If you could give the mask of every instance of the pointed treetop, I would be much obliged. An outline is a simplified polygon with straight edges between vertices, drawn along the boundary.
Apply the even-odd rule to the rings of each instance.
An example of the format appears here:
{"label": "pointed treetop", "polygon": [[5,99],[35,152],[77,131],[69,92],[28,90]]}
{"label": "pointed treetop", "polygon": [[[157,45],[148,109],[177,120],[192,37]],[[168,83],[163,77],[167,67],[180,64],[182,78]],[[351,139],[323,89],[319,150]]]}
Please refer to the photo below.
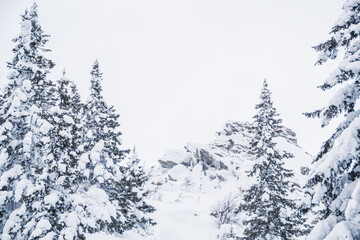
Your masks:
{"label": "pointed treetop", "polygon": [[271,100],[271,92],[268,87],[268,84],[266,78],[265,78],[263,82],[263,87],[261,90],[260,98],[261,102],[260,103],[256,105],[255,109],[271,109],[275,111],[277,110],[271,105],[273,104]]}
{"label": "pointed treetop", "polygon": [[271,96],[270,98],[271,93],[268,87],[268,84],[266,78],[265,78],[263,82],[263,87],[261,91],[260,99],[264,99],[262,98],[265,97],[270,101],[271,101]]}
{"label": "pointed treetop", "polygon": [[139,157],[138,158],[138,154],[136,150],[136,147],[135,144],[131,151],[130,160],[135,161],[137,161]]}
{"label": "pointed treetop", "polygon": [[27,19],[31,19],[32,18],[37,17],[38,13],[37,15],[38,10],[38,6],[35,1],[32,6],[31,5],[30,9],[26,9],[24,14],[23,17]]}
{"label": "pointed treetop", "polygon": [[38,6],[36,2],[34,2],[30,9],[31,11],[31,13],[37,13]]}
{"label": "pointed treetop", "polygon": [[264,78],[263,85],[264,89],[266,87],[267,89],[268,86],[266,78]]}
{"label": "pointed treetop", "polygon": [[98,100],[102,99],[101,93],[102,89],[101,82],[103,80],[102,76],[102,72],[100,72],[98,59],[96,59],[93,65],[91,73],[91,85],[90,89],[91,91],[91,97]]}
{"label": "pointed treetop", "polygon": [[64,85],[70,85],[68,84],[72,81],[70,79],[66,77],[66,72],[65,67],[62,72],[62,77],[57,81],[60,83],[60,87],[66,87],[62,85],[66,84]]}
{"label": "pointed treetop", "polygon": [[[45,35],[38,20],[37,4],[35,2],[30,8],[25,10],[25,13],[21,17],[21,23],[20,21],[21,30],[19,36],[12,41],[16,43],[16,45],[13,50],[15,55],[10,63],[8,61],[8,68],[13,69],[25,74],[29,72],[29,63],[37,65],[37,74],[44,75],[48,73],[49,69],[53,68],[55,65],[52,61],[41,54],[47,52],[51,52],[45,46],[48,41],[49,35]],[[18,64],[24,62],[27,64]],[[34,72],[31,73],[35,76]]]}
{"label": "pointed treetop", "polygon": [[102,72],[101,74],[99,70],[100,66],[99,68],[99,63],[97,59],[95,59],[91,73],[93,75],[102,75]]}
{"label": "pointed treetop", "polygon": [[260,98],[260,103],[255,106],[255,108],[257,112],[253,118],[255,119],[254,121],[254,125],[260,131],[259,134],[262,135],[264,134],[260,132],[266,131],[269,131],[270,129],[279,128],[282,121],[279,117],[278,119],[279,114],[278,114],[276,109],[273,105],[273,103],[271,99],[271,92],[268,87],[268,84],[266,79],[264,79],[263,83],[263,87],[261,91]]}
{"label": "pointed treetop", "polygon": [[92,79],[93,80],[94,78],[98,78],[95,80],[102,81],[102,73],[100,71],[99,63],[97,59],[94,62],[91,73]]}

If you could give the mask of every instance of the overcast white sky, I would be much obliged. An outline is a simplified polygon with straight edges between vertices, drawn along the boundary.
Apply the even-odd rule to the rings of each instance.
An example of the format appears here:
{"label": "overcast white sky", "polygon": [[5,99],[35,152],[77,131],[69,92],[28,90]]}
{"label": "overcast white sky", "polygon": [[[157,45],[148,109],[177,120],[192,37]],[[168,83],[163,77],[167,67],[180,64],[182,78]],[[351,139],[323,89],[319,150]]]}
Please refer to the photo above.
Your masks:
{"label": "overcast white sky", "polygon": [[[333,69],[334,64],[314,67],[317,55],[310,47],[327,39],[330,29],[340,12],[342,1],[336,0],[245,0],[130,0],[126,1],[114,0],[51,0],[38,0],[40,22],[45,33],[52,35],[48,46],[52,51],[50,57],[57,64],[50,77],[55,80],[61,76],[62,69],[66,68],[68,76],[77,83],[85,100],[87,96],[90,78],[89,74],[94,59],[98,57],[104,76],[104,94],[109,104],[114,105],[119,113],[124,145],[128,147],[136,145],[140,156],[147,162],[157,161],[169,148],[181,148],[188,142],[206,143],[214,139],[214,134],[228,120],[251,121],[264,78],[268,80],[275,104],[283,119],[283,124],[297,133],[300,146],[312,154],[317,152],[321,144],[332,131],[334,126],[321,130],[319,120],[309,120],[300,114],[305,111],[311,111],[325,103],[330,96],[317,88]],[[6,76],[6,62],[12,59],[13,38],[20,33],[20,14],[34,2],[27,0],[0,0],[0,75]]]}

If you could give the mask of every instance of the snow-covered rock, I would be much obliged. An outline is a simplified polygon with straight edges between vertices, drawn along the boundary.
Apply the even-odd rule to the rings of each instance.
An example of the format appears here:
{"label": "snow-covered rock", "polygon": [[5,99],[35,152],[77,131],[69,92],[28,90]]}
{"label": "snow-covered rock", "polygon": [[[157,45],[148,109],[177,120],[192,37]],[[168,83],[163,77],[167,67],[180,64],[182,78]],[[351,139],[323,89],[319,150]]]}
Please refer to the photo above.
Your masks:
{"label": "snow-covered rock", "polygon": [[174,149],[170,150],[168,150],[164,156],[159,160],[161,167],[166,168],[171,168],[178,164],[189,165],[192,160],[192,156],[186,152]]}

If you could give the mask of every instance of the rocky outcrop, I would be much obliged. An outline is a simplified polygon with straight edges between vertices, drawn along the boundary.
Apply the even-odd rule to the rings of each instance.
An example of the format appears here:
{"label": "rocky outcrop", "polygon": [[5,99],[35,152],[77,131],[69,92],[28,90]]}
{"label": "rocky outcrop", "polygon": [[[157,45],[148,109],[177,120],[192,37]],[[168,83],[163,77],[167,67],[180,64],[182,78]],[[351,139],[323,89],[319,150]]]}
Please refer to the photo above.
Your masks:
{"label": "rocky outcrop", "polygon": [[[217,177],[216,171],[228,171],[232,172],[245,171],[243,162],[251,159],[255,159],[255,156],[249,152],[249,144],[254,134],[254,128],[251,123],[245,122],[228,121],[223,127],[221,131],[217,132],[215,140],[206,145],[200,144],[188,143],[185,147],[185,151],[175,150],[170,150],[159,160],[160,166],[164,169],[171,169],[178,164],[185,166],[190,170],[196,165],[200,165],[202,170],[205,174],[210,171],[212,172],[208,176],[214,179],[224,180],[221,176]],[[296,135],[290,128],[282,127],[276,131],[278,139],[291,145],[295,145],[296,149],[300,149],[297,145]],[[298,168],[302,167],[300,172],[305,175],[307,163],[298,163]]]}
{"label": "rocky outcrop", "polygon": [[161,166],[161,167],[165,168],[170,169],[176,165],[178,164],[172,161],[167,161],[159,160],[159,162]]}
{"label": "rocky outcrop", "polygon": [[169,150],[168,150],[164,156],[159,160],[161,167],[168,169],[170,169],[179,164],[186,165],[184,166],[191,167],[194,163],[193,157],[190,153],[179,150],[173,149]]}

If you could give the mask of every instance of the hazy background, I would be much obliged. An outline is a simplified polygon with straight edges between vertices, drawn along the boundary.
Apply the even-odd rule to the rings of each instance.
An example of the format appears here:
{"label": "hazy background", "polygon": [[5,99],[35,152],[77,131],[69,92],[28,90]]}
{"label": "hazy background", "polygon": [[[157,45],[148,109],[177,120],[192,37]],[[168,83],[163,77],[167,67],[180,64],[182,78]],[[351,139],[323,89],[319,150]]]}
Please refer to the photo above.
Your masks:
{"label": "hazy background", "polygon": [[[254,107],[258,101],[263,79],[267,78],[274,102],[283,119],[283,124],[297,133],[300,147],[315,155],[321,144],[334,129],[334,125],[321,130],[319,120],[309,120],[300,114],[305,111],[310,111],[322,106],[331,95],[316,88],[328,75],[335,65],[314,66],[317,56],[311,47],[327,39],[328,33],[340,12],[342,1],[336,0],[259,0],[255,1],[247,0],[130,0],[126,1],[114,0],[60,0],[38,0],[40,22],[45,33],[52,35],[48,46],[52,51],[50,58],[57,64],[50,76],[54,81],[60,77],[62,69],[66,67],[67,75],[77,83],[84,101],[87,97],[92,63],[98,58],[104,78],[104,94],[108,103],[115,106],[121,116],[120,120],[124,146],[129,147],[136,145],[140,156],[148,163],[156,161],[170,148],[181,148],[188,142],[206,143],[214,139],[214,134],[228,120],[250,121],[255,112]],[[34,2],[26,0],[0,0],[0,78],[6,78],[6,62],[12,59],[13,38],[20,33],[20,15]]]}

